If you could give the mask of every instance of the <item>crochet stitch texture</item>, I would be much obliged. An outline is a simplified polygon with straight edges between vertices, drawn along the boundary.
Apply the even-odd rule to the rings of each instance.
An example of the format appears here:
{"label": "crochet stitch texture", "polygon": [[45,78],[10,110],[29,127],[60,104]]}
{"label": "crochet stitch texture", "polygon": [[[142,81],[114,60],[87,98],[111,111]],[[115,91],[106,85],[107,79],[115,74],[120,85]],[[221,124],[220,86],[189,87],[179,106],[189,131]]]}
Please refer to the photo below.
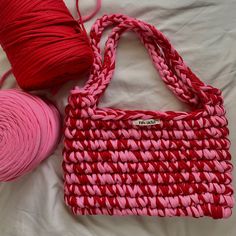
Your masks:
{"label": "crochet stitch texture", "polygon": [[[88,82],[83,89],[77,87],[72,90],[66,110],[65,142],[63,167],[64,171],[65,202],[72,210],[74,214],[137,215],[170,216],[189,216],[196,217],[209,216],[215,218],[227,218],[232,214],[233,200],[231,156],[229,152],[230,142],[227,138],[229,132],[220,90],[204,83],[187,67],[183,60],[164,35],[153,26],[142,21],[125,16],[116,14],[114,15],[105,15],[96,21],[91,31],[91,43],[95,57]],[[110,108],[99,108],[98,104],[100,99],[112,78],[115,67],[115,58],[117,45],[122,34],[129,30],[134,31],[142,41],[162,79],[178,98],[192,107],[191,112],[125,110]],[[108,27],[114,25],[105,46],[104,58],[102,58],[101,50],[99,45],[103,31]],[[138,125],[137,120],[141,120],[142,125]]]}

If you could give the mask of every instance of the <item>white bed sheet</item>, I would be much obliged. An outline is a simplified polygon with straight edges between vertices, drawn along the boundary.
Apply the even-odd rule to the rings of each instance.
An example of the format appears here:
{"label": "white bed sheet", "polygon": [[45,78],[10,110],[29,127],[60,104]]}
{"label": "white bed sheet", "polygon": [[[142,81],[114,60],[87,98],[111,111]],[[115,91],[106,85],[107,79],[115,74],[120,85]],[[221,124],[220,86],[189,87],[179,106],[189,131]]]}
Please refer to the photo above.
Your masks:
{"label": "white bed sheet", "polygon": [[[148,236],[152,235],[165,236],[185,235],[192,236],[204,235],[211,236],[236,236],[236,214],[234,210],[232,217],[226,220],[214,220],[207,218],[196,219],[190,218],[167,218],[130,216],[126,217],[94,216],[86,216],[74,217],[63,203],[63,188],[61,162],[62,158],[61,152],[62,148],[62,143],[52,156],[44,162],[32,173],[15,182],[0,184],[0,236],[89,236],[120,236],[125,235]],[[101,16],[105,13],[123,13],[146,21],[153,24],[166,34],[172,43],[195,73],[205,82],[222,89],[229,120],[230,136],[232,143],[231,149],[234,166],[236,164],[235,160],[236,150],[236,128],[235,124],[236,116],[236,16],[236,0],[230,0],[225,1],[219,0],[146,0],[140,1],[124,0],[120,1],[110,0],[103,0],[101,10],[96,17]],[[156,73],[146,52],[134,35],[129,33],[122,38],[118,51],[117,64],[115,75],[102,101],[101,106],[113,106],[121,108],[138,108],[167,110],[171,109],[180,110],[187,109],[165,87]],[[83,84],[84,80],[79,82],[66,84],[53,99],[57,101],[59,108],[63,112],[69,90],[75,84]],[[95,0],[81,0],[81,13],[89,12],[94,6]],[[9,63],[1,49],[0,54],[0,75],[9,68]],[[66,2],[71,11],[75,14],[74,0],[67,0]],[[8,81],[5,87],[10,87],[14,84],[13,79]],[[95,18],[86,24],[86,28],[89,30]]]}

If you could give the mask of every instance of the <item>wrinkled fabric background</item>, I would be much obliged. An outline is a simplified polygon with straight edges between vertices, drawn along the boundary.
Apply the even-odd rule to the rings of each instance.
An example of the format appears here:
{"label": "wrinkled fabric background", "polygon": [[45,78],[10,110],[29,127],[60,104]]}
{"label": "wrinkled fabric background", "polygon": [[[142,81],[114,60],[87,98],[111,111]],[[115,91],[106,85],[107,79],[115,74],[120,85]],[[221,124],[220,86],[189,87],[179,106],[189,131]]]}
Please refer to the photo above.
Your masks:
{"label": "wrinkled fabric background", "polygon": [[[62,158],[61,152],[63,144],[60,144],[54,154],[40,165],[34,172],[13,183],[0,183],[0,236],[117,236],[133,235],[140,236],[149,236],[153,235],[164,236],[196,236],[200,235],[215,236],[236,236],[236,209],[231,217],[226,220],[214,220],[207,218],[196,219],[188,218],[174,218],[140,217],[131,216],[125,217],[93,216],[86,216],[74,217],[63,203],[63,188],[61,162]],[[96,17],[101,16],[105,13],[123,13],[149,22],[165,33],[172,43],[195,73],[205,82],[222,89],[229,120],[230,136],[232,143],[231,151],[234,165],[236,165],[235,157],[236,153],[236,128],[235,124],[236,114],[236,0],[178,0],[146,0],[140,1],[124,0],[120,1],[110,0],[103,0],[101,10]],[[122,38],[118,50],[116,71],[113,79],[101,102],[101,106],[112,106],[120,108],[135,109],[185,110],[186,106],[179,102],[163,84],[151,63],[144,48],[132,33],[127,33]],[[77,78],[81,81],[67,83],[52,99],[57,102],[59,108],[63,114],[69,91],[75,84],[83,85],[85,78]],[[88,13],[94,6],[95,0],[80,0],[82,14]],[[0,74],[7,70],[9,64],[3,51],[0,50]],[[67,4],[72,13],[76,16],[74,0],[66,0]],[[14,79],[12,77],[5,85],[5,89],[14,86]],[[88,31],[95,20],[95,18],[85,24]]]}

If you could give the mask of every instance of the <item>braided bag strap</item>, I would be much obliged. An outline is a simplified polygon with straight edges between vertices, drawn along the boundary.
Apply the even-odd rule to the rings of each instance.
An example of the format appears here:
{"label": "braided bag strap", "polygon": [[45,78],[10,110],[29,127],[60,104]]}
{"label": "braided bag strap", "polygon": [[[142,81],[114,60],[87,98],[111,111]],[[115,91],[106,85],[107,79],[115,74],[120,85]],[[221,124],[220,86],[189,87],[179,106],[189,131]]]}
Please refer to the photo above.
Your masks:
{"label": "braided bag strap", "polygon": [[[89,79],[83,90],[83,91],[88,93],[88,97],[91,105],[96,105],[110,82],[115,68],[116,49],[121,35],[126,31],[131,30],[137,33],[142,42],[147,49],[155,67],[159,73],[162,79],[173,93],[182,101],[194,107],[198,107],[211,104],[210,105],[222,104],[221,91],[213,87],[202,82],[198,78],[184,62],[182,58],[163,34],[153,26],[142,21],[123,15],[116,14],[114,15],[105,15],[96,21],[90,33],[91,39],[91,43],[94,53],[95,58],[91,70]],[[100,46],[101,37],[106,28],[115,25],[115,26],[109,36],[105,46],[104,59],[102,58]],[[72,91],[72,95],[81,91],[81,89],[76,88]]]}

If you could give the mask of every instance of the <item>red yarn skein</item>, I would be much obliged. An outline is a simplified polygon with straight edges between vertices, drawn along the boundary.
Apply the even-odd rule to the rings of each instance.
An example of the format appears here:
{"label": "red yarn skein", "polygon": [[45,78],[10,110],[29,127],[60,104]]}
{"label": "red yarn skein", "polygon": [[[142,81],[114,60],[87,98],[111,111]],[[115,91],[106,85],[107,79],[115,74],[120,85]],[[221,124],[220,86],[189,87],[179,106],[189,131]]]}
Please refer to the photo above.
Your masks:
{"label": "red yarn skein", "polygon": [[62,0],[0,0],[0,42],[12,66],[12,71],[15,76],[18,83],[21,88],[27,90],[43,89],[52,87],[63,83],[68,80],[78,78],[80,74],[87,70],[91,65],[93,61],[93,55],[87,35],[82,25],[75,21]]}

